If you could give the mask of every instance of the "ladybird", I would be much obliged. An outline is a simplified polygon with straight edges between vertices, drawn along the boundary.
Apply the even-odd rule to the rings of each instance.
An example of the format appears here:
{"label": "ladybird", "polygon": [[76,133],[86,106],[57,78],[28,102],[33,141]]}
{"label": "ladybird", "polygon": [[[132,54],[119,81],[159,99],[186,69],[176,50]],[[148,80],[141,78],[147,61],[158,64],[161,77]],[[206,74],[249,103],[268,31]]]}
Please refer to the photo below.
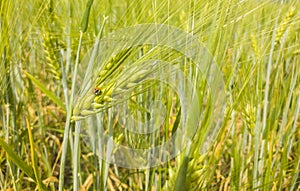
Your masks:
{"label": "ladybird", "polygon": [[93,91],[93,93],[97,96],[101,95],[102,93],[102,92],[101,88],[97,87],[95,87]]}

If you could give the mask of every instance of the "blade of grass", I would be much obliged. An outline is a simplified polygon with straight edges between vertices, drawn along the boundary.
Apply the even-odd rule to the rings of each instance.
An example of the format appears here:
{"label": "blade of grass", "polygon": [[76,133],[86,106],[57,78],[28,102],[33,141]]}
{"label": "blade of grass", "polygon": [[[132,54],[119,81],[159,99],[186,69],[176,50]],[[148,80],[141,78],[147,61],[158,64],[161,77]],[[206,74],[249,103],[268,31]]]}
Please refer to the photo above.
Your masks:
{"label": "blade of grass", "polygon": [[42,182],[39,175],[38,174],[38,170],[37,161],[35,159],[36,157],[34,149],[34,144],[33,137],[30,125],[27,116],[26,118],[26,124],[28,131],[29,140],[30,144],[31,158],[32,162],[32,166],[35,178],[34,179],[36,182],[39,190],[48,190],[44,184]]}
{"label": "blade of grass", "polygon": [[66,110],[66,109],[61,100],[56,96],[49,90],[40,82],[35,77],[28,73],[29,72],[24,71],[24,74],[39,88],[42,92],[46,94],[46,96],[50,99],[56,104],[61,107],[65,112]]}
{"label": "blade of grass", "polygon": [[0,146],[5,150],[7,154],[9,159],[16,165],[29,177],[33,180],[35,180],[35,176],[33,171],[31,167],[26,164],[14,151],[13,147],[7,144],[4,140],[0,139]]}
{"label": "blade of grass", "polygon": [[175,191],[186,191],[186,179],[187,171],[188,167],[189,157],[185,156],[179,170],[175,185],[174,190]]}
{"label": "blade of grass", "polygon": [[[78,166],[79,156],[80,156],[78,152],[79,152],[80,143],[79,139],[80,133],[80,129],[81,127],[80,122],[76,122],[75,127],[76,128],[75,131],[74,154],[74,167],[73,172],[74,180],[73,184],[74,188],[72,189],[77,190],[79,185],[78,182]],[[107,17],[104,17],[104,20],[100,30],[97,36],[97,37],[96,41],[94,45],[94,49],[91,56],[87,70],[88,71],[93,69],[89,68],[91,67],[95,59],[98,52],[98,48],[100,43],[100,41],[104,27]]]}
{"label": "blade of grass", "polygon": [[82,17],[81,26],[81,32],[84,33],[85,33],[88,27],[88,23],[90,12],[93,2],[93,0],[89,0],[87,3],[83,18]]}
{"label": "blade of grass", "polygon": [[72,86],[69,104],[69,106],[67,110],[67,117],[64,131],[64,135],[62,149],[61,164],[59,182],[59,191],[61,191],[63,190],[64,182],[64,175],[65,165],[67,154],[68,145],[69,133],[70,129],[71,119],[73,104],[74,96],[75,92],[75,88],[77,72],[80,58],[79,59],[82,42],[83,34],[84,33],[80,32],[80,36],[79,41],[75,64],[74,73],[72,79]]}
{"label": "blade of grass", "polygon": [[74,99],[75,89],[76,80],[79,62],[80,60],[80,53],[82,44],[83,34],[86,32],[88,25],[90,11],[93,1],[94,0],[89,0],[87,4],[85,12],[82,20],[80,34],[79,42],[77,51],[76,58],[72,80],[71,94],[70,97],[69,104],[67,112],[67,117],[66,122],[64,135],[63,144],[61,163],[60,173],[59,182],[59,191],[63,191],[64,181],[64,173],[65,163],[67,155],[68,143],[70,127]]}
{"label": "blade of grass", "polygon": [[78,121],[80,122],[76,122],[75,127],[75,131],[74,148],[73,165],[73,179],[74,177],[73,185],[73,189],[74,191],[78,191],[79,186],[79,182],[78,180],[80,171],[79,173],[78,170],[80,162],[80,156],[79,152],[80,148],[80,136],[79,138],[81,126],[80,123],[82,122]]}

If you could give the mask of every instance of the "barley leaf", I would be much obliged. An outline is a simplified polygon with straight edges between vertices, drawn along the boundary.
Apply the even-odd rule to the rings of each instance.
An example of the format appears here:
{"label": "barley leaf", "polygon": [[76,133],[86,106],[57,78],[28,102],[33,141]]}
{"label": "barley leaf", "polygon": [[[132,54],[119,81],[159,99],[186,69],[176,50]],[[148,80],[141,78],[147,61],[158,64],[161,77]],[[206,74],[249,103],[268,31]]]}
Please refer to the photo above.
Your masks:
{"label": "barley leaf", "polygon": [[88,23],[90,12],[91,7],[93,3],[93,0],[89,0],[87,3],[83,18],[82,17],[81,26],[81,32],[84,32],[82,33],[86,32],[88,25]]}
{"label": "barley leaf", "polygon": [[13,150],[13,148],[9,145],[2,139],[0,139],[0,146],[5,150],[8,155],[9,159],[16,165],[29,177],[34,180],[35,180],[35,176],[31,167],[26,164]]}
{"label": "barley leaf", "polygon": [[33,76],[27,72],[25,71],[24,70],[25,75],[39,88],[42,92],[46,94],[46,96],[50,99],[56,104],[61,107],[65,112],[66,110],[66,108],[65,107],[59,98],[56,96],[41,83]]}

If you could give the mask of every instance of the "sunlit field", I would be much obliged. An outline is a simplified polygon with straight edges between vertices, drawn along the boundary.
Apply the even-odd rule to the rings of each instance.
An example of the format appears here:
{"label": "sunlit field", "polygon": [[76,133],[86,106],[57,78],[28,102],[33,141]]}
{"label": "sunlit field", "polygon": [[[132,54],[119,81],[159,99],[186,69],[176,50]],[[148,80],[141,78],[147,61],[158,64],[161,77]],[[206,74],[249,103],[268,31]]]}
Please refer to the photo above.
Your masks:
{"label": "sunlit field", "polygon": [[161,0],[144,1],[140,0],[90,0],[78,1],[56,0],[0,0],[0,167],[0,190],[81,190],[134,190],[152,191],[249,190],[300,190],[300,12],[300,1],[296,0]]}

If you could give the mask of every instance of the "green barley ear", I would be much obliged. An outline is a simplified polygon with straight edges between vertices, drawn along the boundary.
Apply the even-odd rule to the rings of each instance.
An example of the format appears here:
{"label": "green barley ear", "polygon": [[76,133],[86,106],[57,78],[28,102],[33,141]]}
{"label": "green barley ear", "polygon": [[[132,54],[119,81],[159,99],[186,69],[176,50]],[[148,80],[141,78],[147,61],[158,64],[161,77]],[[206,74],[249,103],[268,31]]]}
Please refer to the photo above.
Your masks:
{"label": "green barley ear", "polygon": [[205,177],[204,178],[204,173],[206,169],[203,163],[204,159],[206,158],[206,154],[204,154],[199,157],[200,158],[195,158],[190,161],[187,173],[187,179],[186,184],[188,188],[188,190],[202,190],[203,181]]}
{"label": "green barley ear", "polygon": [[[96,81],[92,82],[93,86],[91,90],[86,94],[82,100],[82,102],[77,104],[74,109],[72,118],[74,121],[79,120],[93,114],[98,110],[98,111],[108,105],[112,100],[112,92],[116,90],[115,84],[116,86],[116,81],[121,72],[121,66],[124,61],[132,52],[132,48],[126,48],[110,58],[96,75]],[[92,91],[99,87],[98,93]]]}
{"label": "green barley ear", "polygon": [[110,76],[113,74],[116,75],[120,73],[120,69],[119,71],[121,65],[128,57],[132,52],[134,50],[131,48],[125,48],[125,49],[121,51],[110,59],[102,68],[97,77],[95,85],[100,87],[103,86],[103,82]]}
{"label": "green barley ear", "polygon": [[185,165],[188,165],[186,173],[185,185],[178,185],[181,184],[177,181],[179,180],[177,176],[180,170],[177,170],[177,172],[173,169],[169,169],[169,179],[166,183],[163,188],[163,191],[174,190],[179,190],[184,188],[184,189],[188,191],[191,190],[202,190],[203,185],[204,175],[206,169],[203,163],[203,162],[207,155],[205,154],[204,154],[199,157],[190,159],[189,161],[186,161]]}
{"label": "green barley ear", "polygon": [[59,61],[60,55],[58,51],[58,49],[55,44],[55,38],[52,38],[52,36],[48,34],[44,34],[46,35],[43,35],[43,43],[44,51],[46,58],[46,62],[48,66],[48,69],[47,69],[53,76],[56,80],[60,80],[62,75],[61,72]]}
{"label": "green barley ear", "polygon": [[243,120],[246,125],[248,131],[253,137],[254,133],[254,129],[256,121],[256,108],[248,104],[247,104],[243,111],[242,112],[242,116]]}
{"label": "green barley ear", "polygon": [[295,7],[291,7],[287,14],[286,15],[283,21],[281,22],[280,23],[278,27],[276,32],[275,45],[277,45],[281,43],[282,38],[284,34],[287,30],[295,14]]}
{"label": "green barley ear", "polygon": [[259,47],[258,44],[256,36],[253,34],[251,34],[251,46],[253,50],[254,54],[257,59],[260,57],[261,53],[260,45]]}
{"label": "green barley ear", "polygon": [[47,5],[46,10],[43,15],[42,20],[46,23],[45,30],[45,31],[42,36],[44,51],[46,59],[46,62],[48,66],[47,70],[53,75],[54,79],[59,80],[60,80],[62,75],[61,71],[61,67],[60,65],[62,61],[63,56],[61,52],[62,51],[66,49],[66,46],[59,36],[63,31],[63,30],[60,24],[58,17],[54,11],[53,6],[53,1],[51,0]]}

